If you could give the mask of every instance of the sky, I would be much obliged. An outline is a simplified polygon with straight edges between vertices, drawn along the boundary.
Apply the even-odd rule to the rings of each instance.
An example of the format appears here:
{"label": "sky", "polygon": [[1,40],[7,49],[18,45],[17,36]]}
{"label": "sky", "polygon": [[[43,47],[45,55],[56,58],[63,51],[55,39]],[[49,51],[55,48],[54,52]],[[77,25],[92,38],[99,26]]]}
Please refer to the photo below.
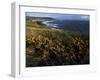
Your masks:
{"label": "sky", "polygon": [[61,20],[89,20],[89,15],[85,15],[73,14],[67,14],[53,13],[42,13],[30,12],[26,12],[26,16],[40,17],[49,17]]}

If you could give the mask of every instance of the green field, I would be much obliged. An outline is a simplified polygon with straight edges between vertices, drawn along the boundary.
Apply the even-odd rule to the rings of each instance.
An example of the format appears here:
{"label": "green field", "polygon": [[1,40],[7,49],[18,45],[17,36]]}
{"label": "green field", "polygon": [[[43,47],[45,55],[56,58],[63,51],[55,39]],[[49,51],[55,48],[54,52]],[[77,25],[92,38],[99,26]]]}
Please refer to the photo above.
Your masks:
{"label": "green field", "polygon": [[27,18],[29,19],[26,19],[26,67],[44,66],[49,66],[66,65],[70,65],[85,64],[89,64],[89,37],[88,35],[77,32],[67,31],[69,30],[53,29],[49,28],[45,25],[38,21],[32,21],[31,18]]}

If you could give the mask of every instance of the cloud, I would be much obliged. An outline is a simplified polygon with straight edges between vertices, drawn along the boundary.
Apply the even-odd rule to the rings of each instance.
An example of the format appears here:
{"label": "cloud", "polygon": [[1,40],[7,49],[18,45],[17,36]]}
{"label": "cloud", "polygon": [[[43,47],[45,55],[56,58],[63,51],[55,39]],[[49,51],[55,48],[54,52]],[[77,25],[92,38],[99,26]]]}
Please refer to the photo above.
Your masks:
{"label": "cloud", "polygon": [[84,16],[86,15],[80,17],[82,18],[80,19],[85,20],[89,20],[89,16]]}

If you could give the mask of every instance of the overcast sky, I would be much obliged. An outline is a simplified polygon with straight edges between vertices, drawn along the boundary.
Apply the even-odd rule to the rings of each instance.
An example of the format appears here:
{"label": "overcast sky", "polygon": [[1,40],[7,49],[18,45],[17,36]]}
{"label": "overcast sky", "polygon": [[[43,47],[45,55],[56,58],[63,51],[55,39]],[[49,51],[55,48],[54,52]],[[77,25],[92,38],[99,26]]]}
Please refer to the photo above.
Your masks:
{"label": "overcast sky", "polygon": [[38,13],[34,12],[36,13],[32,12],[26,12],[26,16],[40,17],[49,17],[61,20],[89,20],[89,15],[84,15],[70,14],[66,14],[52,13]]}

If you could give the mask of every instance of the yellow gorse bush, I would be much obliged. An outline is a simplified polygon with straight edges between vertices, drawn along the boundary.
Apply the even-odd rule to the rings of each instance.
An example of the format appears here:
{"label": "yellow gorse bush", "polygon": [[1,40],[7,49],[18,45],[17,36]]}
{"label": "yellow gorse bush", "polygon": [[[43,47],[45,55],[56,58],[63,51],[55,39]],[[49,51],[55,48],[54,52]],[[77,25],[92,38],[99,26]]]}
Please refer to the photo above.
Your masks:
{"label": "yellow gorse bush", "polygon": [[[80,62],[82,58],[82,56],[85,56],[87,52],[85,51],[85,53],[83,53],[84,50],[87,50],[88,44],[87,44],[88,42],[83,40],[79,37],[76,37],[71,39],[71,43],[69,43],[71,44],[67,43],[68,46],[64,45],[62,41],[49,39],[49,38],[42,35],[38,35],[34,36],[31,36],[26,38],[26,42],[28,46],[33,45],[33,49],[35,49],[33,53],[38,55],[37,58],[38,56],[40,59],[39,63],[42,59],[45,63],[45,61],[48,61],[50,52],[48,51],[51,51],[54,55],[58,56],[62,56],[65,60],[64,64],[73,64],[80,63]],[[48,64],[50,65],[51,63],[49,60]],[[67,50],[69,47],[69,53]],[[35,56],[36,55],[33,55],[33,59]],[[39,53],[37,52],[39,51]],[[39,55],[37,54],[41,54]],[[66,41],[65,42],[66,44]]]}

